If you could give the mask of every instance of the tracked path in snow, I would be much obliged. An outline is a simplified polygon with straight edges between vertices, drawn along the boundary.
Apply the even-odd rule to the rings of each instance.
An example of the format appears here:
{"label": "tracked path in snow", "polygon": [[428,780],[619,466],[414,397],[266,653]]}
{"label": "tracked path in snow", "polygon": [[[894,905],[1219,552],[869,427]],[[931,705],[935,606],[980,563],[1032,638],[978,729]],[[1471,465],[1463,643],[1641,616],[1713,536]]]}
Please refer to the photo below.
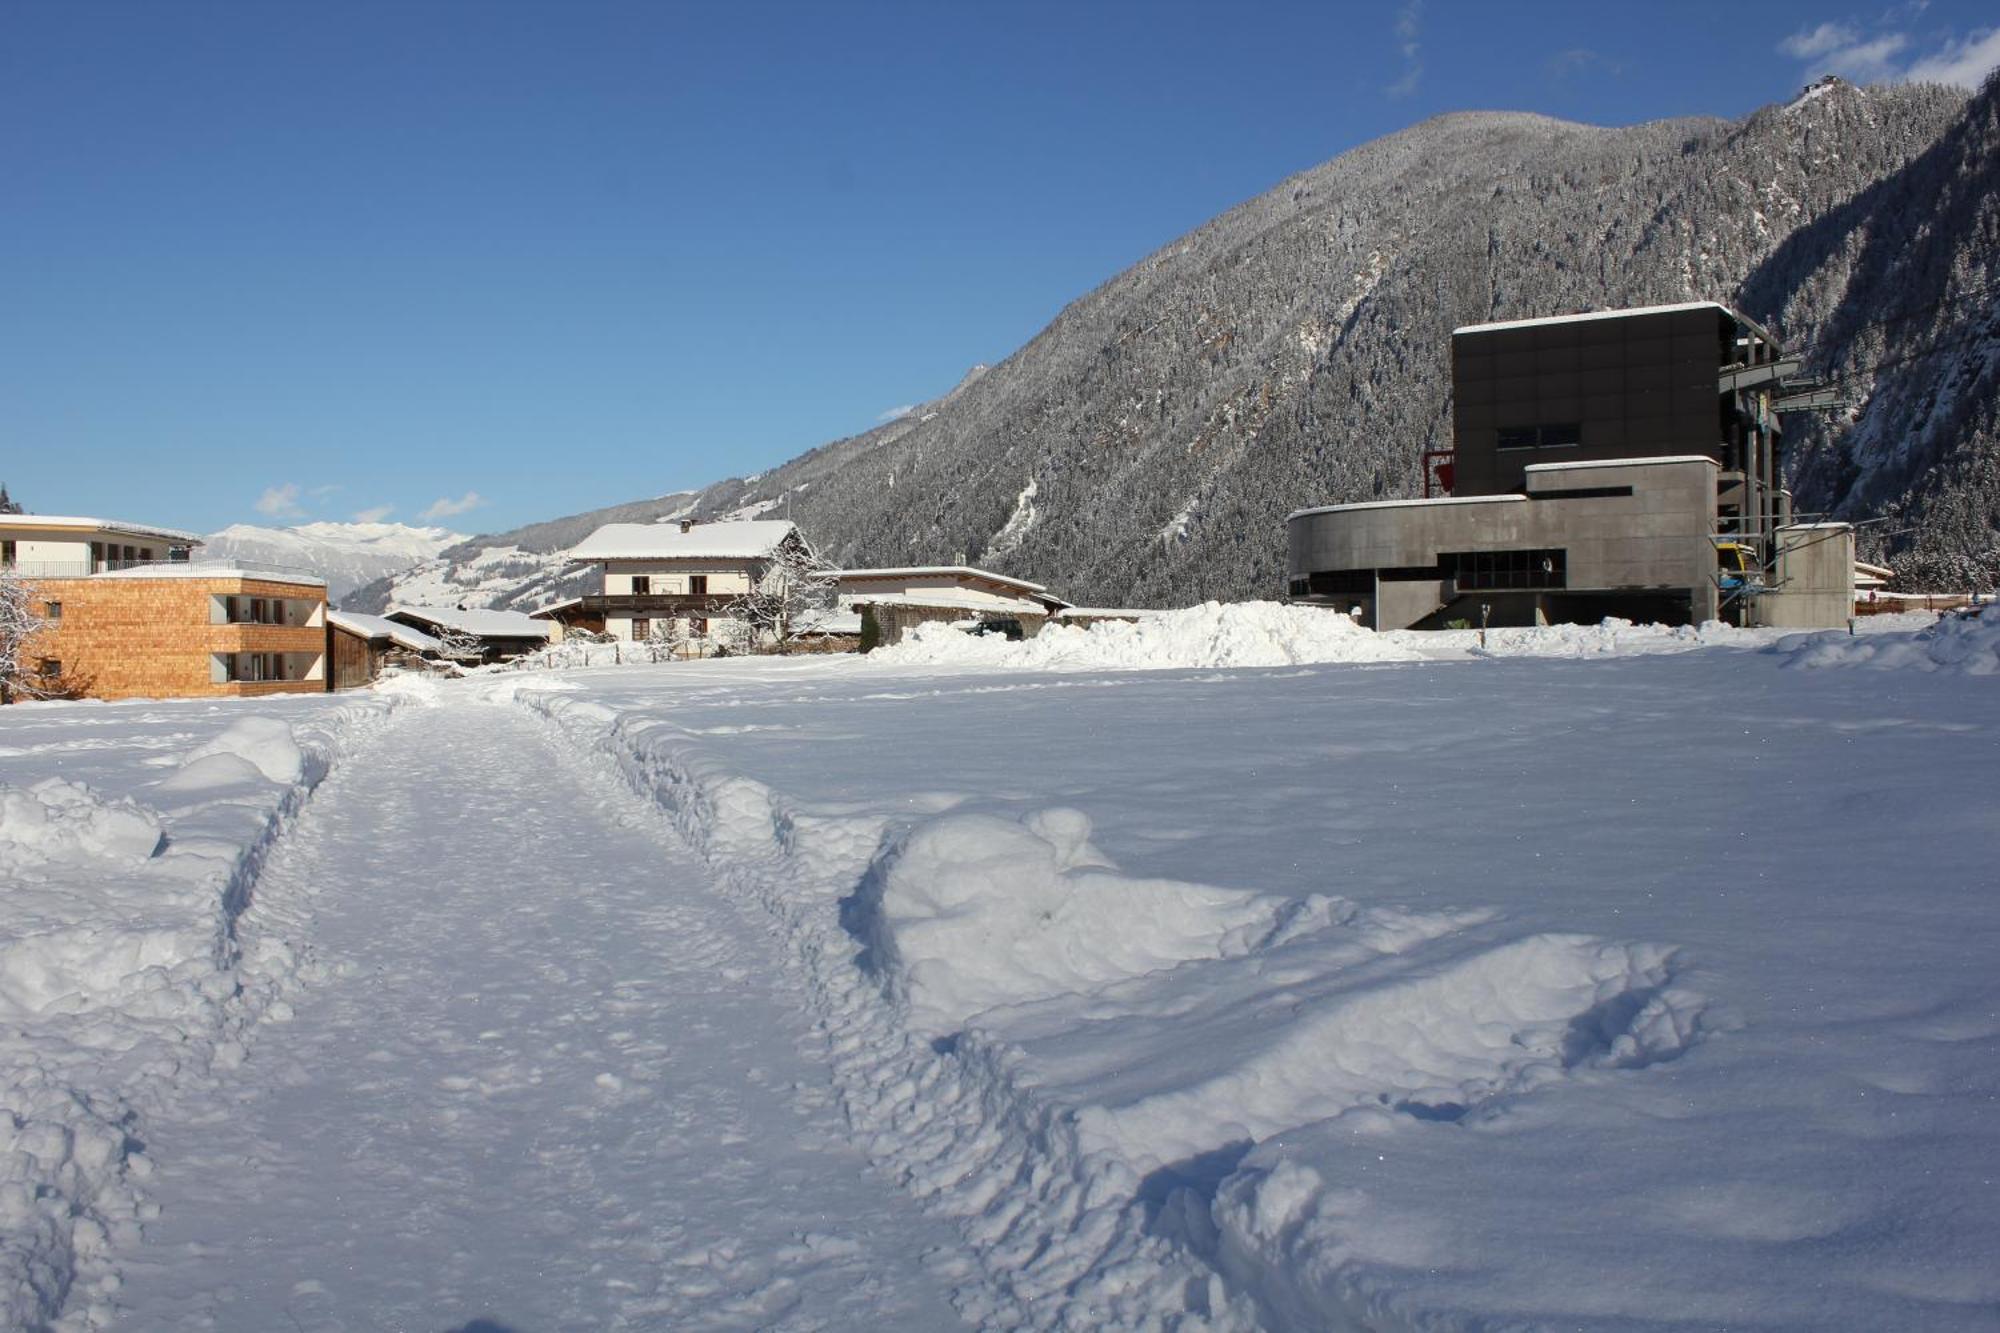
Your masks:
{"label": "tracked path in snow", "polygon": [[958,1240],[868,1167],[847,1141],[822,1069],[802,1042],[807,1020],[770,936],[710,888],[701,866],[613,776],[586,768],[511,708],[463,704],[413,709],[388,734],[330,778],[264,869],[245,931],[309,944],[311,980],[290,997],[296,1015],[255,1029],[244,1067],[149,1127],[150,1195],[163,1209],[126,1271],[124,1326],[136,1329],[533,1331],[659,1328],[945,1328],[959,1325],[944,1297]]}

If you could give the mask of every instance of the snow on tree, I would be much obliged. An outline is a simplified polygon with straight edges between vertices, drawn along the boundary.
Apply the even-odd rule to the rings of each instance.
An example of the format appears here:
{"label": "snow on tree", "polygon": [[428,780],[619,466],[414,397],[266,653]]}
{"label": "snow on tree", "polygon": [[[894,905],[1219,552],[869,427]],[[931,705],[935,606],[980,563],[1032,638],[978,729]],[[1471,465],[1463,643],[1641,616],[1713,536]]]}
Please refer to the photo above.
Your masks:
{"label": "snow on tree", "polygon": [[726,602],[720,614],[743,627],[745,651],[756,652],[765,644],[781,653],[789,651],[790,639],[796,628],[811,623],[830,613],[836,604],[838,586],[834,568],[794,531],[775,549],[762,575],[754,580],[751,589]]}
{"label": "snow on tree", "polygon": [[15,693],[37,695],[41,693],[36,682],[24,674],[24,655],[28,642],[46,626],[45,617],[35,609],[32,589],[10,570],[0,569],[0,705],[12,702]]}
{"label": "snow on tree", "polygon": [[435,627],[433,635],[438,644],[438,653],[441,658],[457,664],[478,664],[484,657],[484,643],[479,637],[461,628],[440,624]]}

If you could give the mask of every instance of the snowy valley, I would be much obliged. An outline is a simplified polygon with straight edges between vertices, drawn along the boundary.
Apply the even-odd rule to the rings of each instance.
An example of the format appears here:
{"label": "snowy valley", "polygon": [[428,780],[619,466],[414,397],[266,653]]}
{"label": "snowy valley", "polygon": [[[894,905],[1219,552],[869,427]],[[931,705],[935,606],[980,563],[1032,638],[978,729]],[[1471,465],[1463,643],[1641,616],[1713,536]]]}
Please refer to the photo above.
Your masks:
{"label": "snowy valley", "polygon": [[0,1323],[49,1328],[1074,1328],[1991,1328],[2000,1304],[1995,1278],[2000,915],[1992,902],[2000,618],[1881,617],[1857,636],[1623,626],[1376,636],[1326,612],[1252,604],[1006,641],[927,632],[873,657],[770,658],[394,680],[367,694],[265,701],[23,705],[0,711],[0,1007]]}
{"label": "snowy valley", "polygon": [[466,535],[438,527],[420,527],[388,522],[311,522],[281,529],[238,523],[203,538],[203,553],[283,566],[315,574],[327,580],[329,598],[339,604],[358,588],[416,565],[468,540]]}

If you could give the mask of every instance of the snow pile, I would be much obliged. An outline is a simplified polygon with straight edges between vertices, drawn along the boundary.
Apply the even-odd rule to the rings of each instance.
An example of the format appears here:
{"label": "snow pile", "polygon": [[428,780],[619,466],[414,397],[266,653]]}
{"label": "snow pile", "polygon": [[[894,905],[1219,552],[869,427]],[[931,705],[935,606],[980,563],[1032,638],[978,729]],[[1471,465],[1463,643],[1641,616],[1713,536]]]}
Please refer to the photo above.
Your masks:
{"label": "snow pile", "polygon": [[1479,645],[1479,631],[1442,631],[1426,638],[1463,644],[1479,655],[1505,657],[1587,658],[1688,651],[1700,648],[1739,644],[1747,638],[1741,630],[1716,620],[1698,626],[1641,624],[1617,617],[1607,617],[1595,625],[1558,624],[1545,626],[1493,628],[1485,631],[1485,644]]}
{"label": "snow pile", "polygon": [[970,635],[944,624],[921,625],[900,644],[871,653],[871,660],[907,665],[964,665],[1034,670],[1127,670],[1288,666],[1313,663],[1414,661],[1421,656],[1417,651],[1357,626],[1347,615],[1327,609],[1266,602],[1208,603],[1133,621],[1106,621],[1087,627],[1047,624],[1034,638],[1012,643],[996,635]]}
{"label": "snow pile", "polygon": [[1192,959],[1243,954],[1303,919],[1326,916],[1326,902],[1119,875],[1089,840],[1091,822],[1080,811],[1058,808],[1037,811],[1019,822],[981,814],[947,815],[921,825],[885,855],[856,905],[874,951],[873,967],[909,1006],[912,1029],[933,1035],[955,1031],[975,1014],[1000,1005],[1090,988]]}
{"label": "snow pile", "polygon": [[1772,648],[1786,658],[1784,665],[1793,668],[1863,667],[1874,670],[1910,670],[1981,676],[2000,674],[2000,607],[1988,607],[1975,616],[1949,615],[1932,626],[1913,633],[1886,633],[1863,636],[1818,635],[1786,637]]}
{"label": "snow pile", "polygon": [[24,789],[0,785],[0,875],[8,874],[27,864],[67,859],[76,860],[144,861],[154,855],[162,839],[158,818],[129,799],[104,800],[84,784],[49,777]]}
{"label": "snow pile", "polygon": [[165,785],[172,791],[192,791],[207,785],[223,785],[244,778],[258,778],[283,785],[300,781],[305,774],[306,760],[290,726],[280,718],[251,716],[234,723],[219,736],[191,750],[183,768]]}

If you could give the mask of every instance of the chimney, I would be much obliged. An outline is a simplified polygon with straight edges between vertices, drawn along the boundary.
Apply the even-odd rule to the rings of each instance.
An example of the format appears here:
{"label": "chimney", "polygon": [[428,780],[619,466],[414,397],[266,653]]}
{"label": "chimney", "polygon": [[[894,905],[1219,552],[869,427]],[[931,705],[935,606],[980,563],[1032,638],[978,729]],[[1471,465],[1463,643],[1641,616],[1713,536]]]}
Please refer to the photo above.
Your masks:
{"label": "chimney", "polygon": [[679,520],[679,529],[682,534],[688,533],[697,522],[695,518],[683,518]]}

